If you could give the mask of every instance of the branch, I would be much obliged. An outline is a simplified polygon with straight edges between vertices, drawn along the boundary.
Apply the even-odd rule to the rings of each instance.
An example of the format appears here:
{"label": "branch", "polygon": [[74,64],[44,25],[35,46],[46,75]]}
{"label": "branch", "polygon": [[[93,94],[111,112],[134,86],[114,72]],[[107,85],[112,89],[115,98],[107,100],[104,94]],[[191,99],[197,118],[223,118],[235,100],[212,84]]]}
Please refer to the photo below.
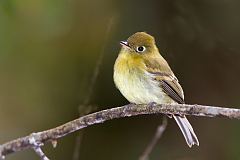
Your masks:
{"label": "branch", "polygon": [[[90,80],[89,87],[86,94],[84,95],[86,95],[84,99],[83,104],[79,105],[78,109],[79,113],[79,116],[82,116],[84,113],[85,111],[85,114],[89,113],[94,109],[95,109],[94,107],[89,105],[91,99],[93,95],[94,87],[96,85],[97,77],[98,79],[100,69],[103,62],[103,61],[105,50],[107,43],[106,43],[108,40],[114,24],[115,22],[116,16],[112,16],[109,20],[106,31],[105,37],[103,41],[104,42],[100,54],[93,72],[93,74]],[[76,138],[75,146],[74,149],[73,156],[72,160],[79,160],[80,154],[80,150],[81,144],[83,137],[83,132],[80,132]]]}
{"label": "branch", "polygon": [[149,158],[149,156],[153,149],[157,143],[158,141],[161,137],[167,126],[167,120],[165,115],[163,118],[162,124],[157,127],[157,130],[153,138],[146,148],[143,153],[140,157],[139,160],[148,160]]}
{"label": "branch", "polygon": [[124,106],[104,110],[94,113],[86,115],[74,120],[52,129],[32,134],[31,135],[14,140],[1,145],[0,146],[0,158],[4,158],[6,155],[23,150],[36,147],[30,142],[34,138],[36,144],[43,144],[47,142],[56,142],[56,140],[78,130],[85,128],[92,125],[102,123],[108,120],[125,117],[129,117],[134,116],[148,114],[170,114],[189,115],[193,116],[216,117],[222,117],[240,119],[240,109],[225,108],[209,106],[199,105],[176,104],[172,105],[168,104],[154,105],[141,105],[129,104]]}

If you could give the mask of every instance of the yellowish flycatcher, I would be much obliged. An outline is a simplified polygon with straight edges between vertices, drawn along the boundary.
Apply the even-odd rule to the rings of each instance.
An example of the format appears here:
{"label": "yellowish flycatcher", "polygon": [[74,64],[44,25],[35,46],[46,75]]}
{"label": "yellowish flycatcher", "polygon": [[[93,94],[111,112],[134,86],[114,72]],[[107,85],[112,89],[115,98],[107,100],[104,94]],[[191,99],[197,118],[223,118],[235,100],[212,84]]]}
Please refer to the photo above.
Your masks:
{"label": "yellowish flycatcher", "polygon": [[[184,95],[183,90],[178,81],[178,80],[172,71],[167,62],[160,54],[158,49],[155,43],[155,39],[150,35],[144,32],[137,32],[128,38],[127,41],[121,41],[120,43],[122,47],[119,54],[114,66],[114,81],[117,87],[123,95],[129,102],[137,104],[147,104],[151,103],[166,104],[184,103]],[[172,115],[180,128],[189,147],[195,144],[199,145],[198,139],[191,125],[187,119],[184,115]]]}

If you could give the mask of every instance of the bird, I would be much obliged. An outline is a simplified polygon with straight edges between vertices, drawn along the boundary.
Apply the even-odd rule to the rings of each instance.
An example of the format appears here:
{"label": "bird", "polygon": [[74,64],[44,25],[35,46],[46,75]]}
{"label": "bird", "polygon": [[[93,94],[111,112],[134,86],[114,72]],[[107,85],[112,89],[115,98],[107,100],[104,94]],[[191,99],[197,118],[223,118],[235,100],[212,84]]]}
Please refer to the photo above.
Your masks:
{"label": "bird", "polygon": [[[184,93],[182,88],[177,78],[174,74],[167,62],[160,53],[155,41],[154,37],[149,34],[145,32],[137,32],[132,35],[125,41],[120,41],[121,47],[120,51],[114,65],[113,77],[115,85],[121,93],[130,103],[137,104],[150,104],[154,103],[159,104],[184,104]],[[194,145],[199,146],[199,142],[197,137],[191,125],[185,115],[171,115],[175,120],[181,131],[184,137],[187,144],[190,148]]]}

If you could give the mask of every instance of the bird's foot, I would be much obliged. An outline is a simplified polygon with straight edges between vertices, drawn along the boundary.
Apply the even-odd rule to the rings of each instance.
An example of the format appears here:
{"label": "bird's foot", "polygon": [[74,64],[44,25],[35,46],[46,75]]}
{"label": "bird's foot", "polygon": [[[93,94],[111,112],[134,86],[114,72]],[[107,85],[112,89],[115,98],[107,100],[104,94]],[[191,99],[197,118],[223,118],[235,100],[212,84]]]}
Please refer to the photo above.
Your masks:
{"label": "bird's foot", "polygon": [[156,105],[158,104],[155,102],[151,102],[146,105],[150,108],[157,106]]}
{"label": "bird's foot", "polygon": [[127,109],[130,110],[131,108],[132,107],[133,107],[138,104],[135,103],[131,103],[127,105]]}
{"label": "bird's foot", "polygon": [[122,114],[123,112],[124,117],[131,116],[131,113],[128,111],[131,111],[131,108],[136,105],[135,103],[131,103],[127,105],[124,107]]}

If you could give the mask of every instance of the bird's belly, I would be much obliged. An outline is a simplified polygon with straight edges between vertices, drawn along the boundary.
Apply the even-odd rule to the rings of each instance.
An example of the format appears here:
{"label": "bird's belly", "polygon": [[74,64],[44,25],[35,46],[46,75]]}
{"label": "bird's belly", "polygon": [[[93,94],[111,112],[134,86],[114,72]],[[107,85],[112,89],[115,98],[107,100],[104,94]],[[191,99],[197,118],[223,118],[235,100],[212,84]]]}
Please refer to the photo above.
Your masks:
{"label": "bird's belly", "polygon": [[127,100],[132,103],[143,104],[147,104],[153,102],[160,103],[158,104],[165,103],[172,103],[172,101],[163,91],[158,82],[154,80],[149,76],[145,75],[146,77],[135,74],[121,73],[115,73],[114,76],[114,80],[116,85],[120,91]]}

